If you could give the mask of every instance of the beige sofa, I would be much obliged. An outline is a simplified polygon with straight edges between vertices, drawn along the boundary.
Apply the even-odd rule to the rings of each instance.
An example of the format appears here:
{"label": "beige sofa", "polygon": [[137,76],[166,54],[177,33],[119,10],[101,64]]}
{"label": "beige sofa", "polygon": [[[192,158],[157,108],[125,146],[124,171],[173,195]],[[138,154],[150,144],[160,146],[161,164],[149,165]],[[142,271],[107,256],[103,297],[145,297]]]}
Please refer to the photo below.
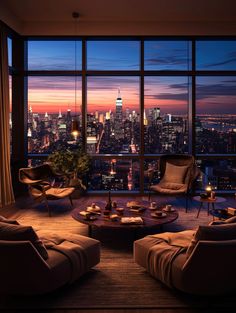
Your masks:
{"label": "beige sofa", "polygon": [[[8,228],[4,227],[4,222],[0,222],[0,275],[1,279],[0,292],[10,294],[43,294],[54,290],[64,285],[72,283],[94,266],[100,262],[100,242],[94,239],[79,235],[73,234],[58,235],[38,231],[32,238],[32,233],[34,234],[32,227],[23,227],[20,225],[9,225],[14,228],[12,237],[7,234]],[[23,240],[27,237],[31,234],[29,240]],[[16,240],[9,240],[13,238]]]}
{"label": "beige sofa", "polygon": [[202,295],[216,295],[231,292],[236,290],[236,273],[235,269],[236,259],[236,223],[226,222],[226,223],[218,225],[200,226],[197,231],[185,231],[177,233],[166,233],[149,236],[134,242],[134,260],[143,267],[154,277],[161,281],[168,286],[182,291],[188,293]]}

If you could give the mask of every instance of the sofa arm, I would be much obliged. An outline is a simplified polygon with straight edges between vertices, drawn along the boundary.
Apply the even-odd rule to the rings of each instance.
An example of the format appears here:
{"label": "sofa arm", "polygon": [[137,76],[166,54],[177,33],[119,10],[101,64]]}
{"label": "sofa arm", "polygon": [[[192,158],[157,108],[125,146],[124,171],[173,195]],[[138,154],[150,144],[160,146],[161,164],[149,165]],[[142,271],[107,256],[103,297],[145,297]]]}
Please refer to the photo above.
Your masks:
{"label": "sofa arm", "polygon": [[236,261],[235,246],[236,248],[236,240],[229,240],[225,241],[199,241],[184,265],[182,271],[182,282],[180,290],[197,294],[219,294],[229,292],[236,289],[235,288],[236,273],[234,269]]}
{"label": "sofa arm", "polygon": [[50,269],[47,263],[43,259],[35,248],[30,241],[0,241],[0,253],[1,257],[0,276],[1,278],[0,291],[4,293],[28,293],[32,289],[36,290],[40,288],[39,282],[44,278],[48,279],[50,273]]}

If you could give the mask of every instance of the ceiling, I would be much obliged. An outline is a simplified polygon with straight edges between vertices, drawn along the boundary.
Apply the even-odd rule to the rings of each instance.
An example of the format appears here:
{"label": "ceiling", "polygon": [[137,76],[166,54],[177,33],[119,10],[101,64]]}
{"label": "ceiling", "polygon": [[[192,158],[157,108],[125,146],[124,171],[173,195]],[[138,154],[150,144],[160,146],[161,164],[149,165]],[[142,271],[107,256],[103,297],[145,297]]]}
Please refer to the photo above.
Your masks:
{"label": "ceiling", "polygon": [[[110,34],[123,34],[128,33],[132,34],[136,33],[141,35],[147,33],[154,34],[159,33],[163,34],[167,33],[174,34],[178,27],[182,24],[181,29],[182,33],[188,34],[192,26],[192,31],[195,35],[197,25],[200,32],[204,33],[214,30],[214,24],[218,23],[218,28],[220,32],[224,31],[226,32],[233,28],[236,34],[236,0],[0,0],[0,19],[19,32],[23,34],[73,34],[74,31],[73,24],[72,12],[76,11],[80,13],[81,34]],[[228,24],[226,28],[222,27],[221,23]],[[193,27],[194,22],[196,25]]]}
{"label": "ceiling", "polygon": [[71,14],[74,10],[80,13],[82,21],[236,21],[235,13],[236,5],[235,0],[37,0],[1,0],[2,4],[15,16],[22,22],[41,21],[69,21],[72,19]]}

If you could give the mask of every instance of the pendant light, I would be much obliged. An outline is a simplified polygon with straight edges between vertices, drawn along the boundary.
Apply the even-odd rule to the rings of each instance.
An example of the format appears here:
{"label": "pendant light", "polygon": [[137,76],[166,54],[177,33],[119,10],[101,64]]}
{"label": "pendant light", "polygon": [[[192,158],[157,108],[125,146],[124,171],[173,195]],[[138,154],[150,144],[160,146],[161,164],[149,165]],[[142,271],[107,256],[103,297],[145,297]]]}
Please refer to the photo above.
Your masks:
{"label": "pendant light", "polygon": [[[75,60],[74,58],[75,64],[75,91],[74,95],[75,99],[74,100],[74,117],[72,120],[72,124],[71,133],[75,140],[77,139],[80,133],[79,130],[79,124],[78,119],[76,115],[77,97],[77,77],[76,73],[77,67],[77,38],[75,38],[75,43],[74,47],[75,51]],[[73,19],[74,17],[75,25],[75,37],[77,34],[77,22],[79,17],[79,13],[77,12],[73,12],[72,15]]]}

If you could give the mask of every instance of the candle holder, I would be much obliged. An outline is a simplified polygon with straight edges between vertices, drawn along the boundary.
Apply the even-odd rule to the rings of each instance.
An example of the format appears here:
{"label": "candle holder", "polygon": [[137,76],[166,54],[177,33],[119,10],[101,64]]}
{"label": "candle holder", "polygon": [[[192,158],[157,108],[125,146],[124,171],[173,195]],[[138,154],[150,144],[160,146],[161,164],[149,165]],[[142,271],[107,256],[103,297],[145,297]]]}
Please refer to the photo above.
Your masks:
{"label": "candle holder", "polygon": [[209,186],[207,186],[205,192],[206,190],[206,194],[209,199],[211,196],[212,188],[209,184]]}

